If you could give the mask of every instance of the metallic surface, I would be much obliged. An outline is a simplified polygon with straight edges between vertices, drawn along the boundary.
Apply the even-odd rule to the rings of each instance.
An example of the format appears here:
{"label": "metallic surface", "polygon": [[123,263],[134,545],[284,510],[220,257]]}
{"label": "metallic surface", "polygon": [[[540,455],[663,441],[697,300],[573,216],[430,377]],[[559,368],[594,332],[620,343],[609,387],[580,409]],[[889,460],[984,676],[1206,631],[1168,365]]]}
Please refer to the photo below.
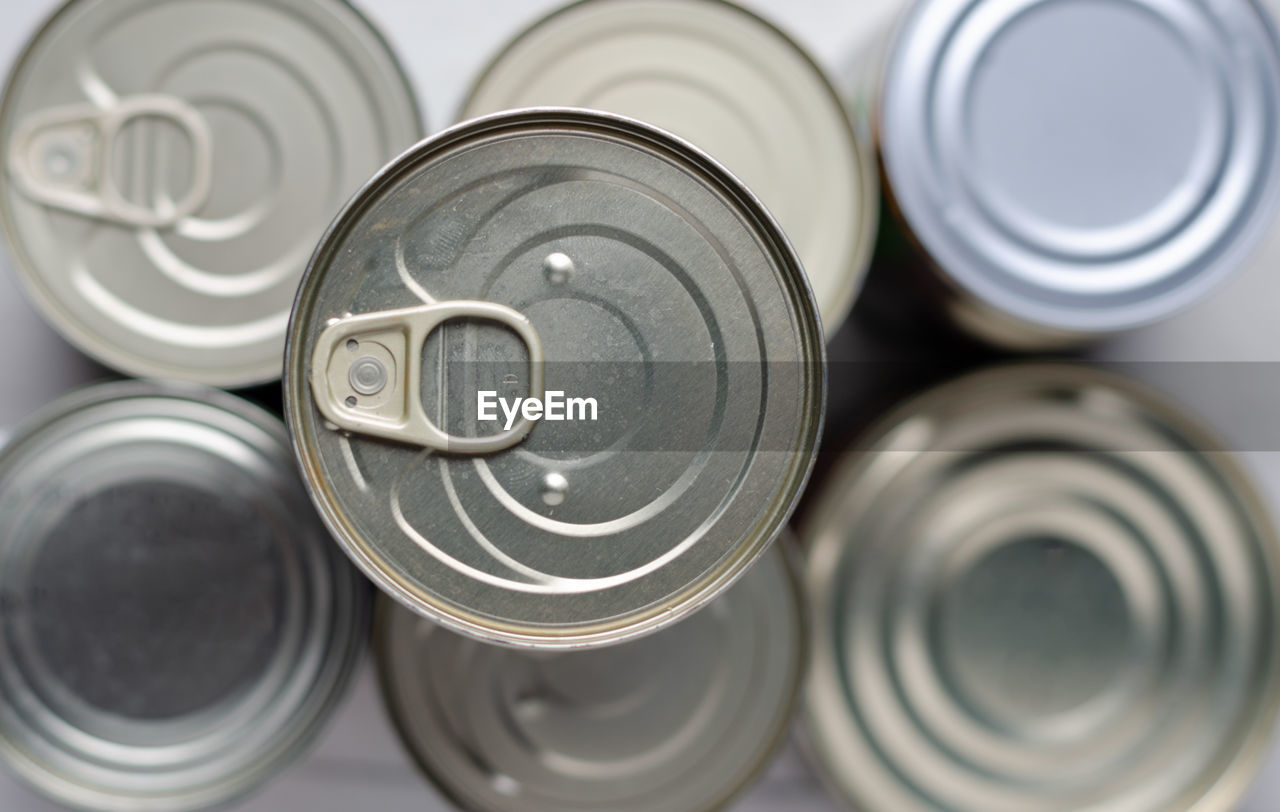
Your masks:
{"label": "metallic surface", "polygon": [[86,353],[127,373],[235,386],[278,378],[289,308],[308,255],[331,217],[372,172],[422,135],[415,98],[387,45],[361,15],[341,0],[271,2],[70,0],[36,33],[10,75],[0,109],[0,152],[8,166],[0,182],[0,222],[27,290],[47,318]]}
{"label": "metallic surface", "polygon": [[140,383],[95,386],[61,398],[16,434],[0,454],[0,751],[9,767],[34,787],[65,805],[104,810],[186,810],[222,804],[254,789],[305,752],[340,699],[363,652],[369,617],[369,590],[316,520],[294,469],[280,421],[240,400],[208,390]]}
{"label": "metallic surface", "polygon": [[[331,227],[307,271],[290,326],[284,408],[305,479],[327,525],[366,574],[403,604],[460,632],[517,646],[570,647],[618,642],[673,623],[716,596],[765,550],[784,524],[812,466],[826,392],[820,319],[797,259],[763,208],[738,182],[691,146],[631,119],[579,110],[540,109],[488,117],[453,128],[407,152],[372,181]],[[539,423],[520,445],[492,455],[442,454],[404,443],[345,433],[324,421],[312,396],[310,364],[318,337],[333,321],[437,300],[488,300],[522,312],[535,327],[548,360],[545,387],[600,399],[597,422]],[[422,403],[438,401],[437,425],[461,437],[493,433],[469,417],[476,390],[490,372],[500,389],[528,374],[521,342],[502,326],[466,321],[437,330],[438,351],[423,350]],[[555,254],[570,258],[577,270],[564,277],[543,271],[566,266]]]}
{"label": "metallic surface", "polygon": [[722,808],[752,784],[787,735],[805,661],[801,600],[783,546],[771,550],[731,589],[694,616],[645,639],[589,652],[526,652],[484,645],[444,630],[387,600],[383,604],[377,635],[378,662],[388,708],[409,750],[431,779],[462,808],[476,812],[561,812],[609,809],[615,812],[692,812]]}
{"label": "metallic surface", "polygon": [[1200,299],[1243,264],[1275,219],[1280,193],[1280,52],[1270,20],[1253,2],[1204,3],[1187,0],[929,0],[915,4],[901,23],[884,72],[878,131],[889,192],[907,227],[933,262],[949,294],[959,299],[962,326],[991,341],[1012,346],[1058,344],[1139,326],[1168,316]]}
{"label": "metallic surface", "polygon": [[1071,365],[999,368],[966,376],[909,402],[876,428],[825,485],[802,534],[809,544],[807,576],[813,610],[814,658],[804,711],[814,753],[832,787],[858,809],[900,812],[940,808],[986,812],[1052,810],[1230,810],[1251,781],[1271,731],[1277,704],[1277,554],[1275,533],[1251,483],[1229,457],[1211,437],[1157,396],[1110,375]]}
{"label": "metallic surface", "polygon": [[463,108],[462,118],[501,110],[548,104],[594,108],[638,118],[688,139],[736,174],[767,205],[794,244],[808,274],[828,334],[834,334],[850,308],[866,268],[878,222],[879,192],[870,132],[855,134],[838,98],[819,67],[790,38],[769,23],[734,4],[702,0],[585,0],[561,9],[524,31],[489,64]]}

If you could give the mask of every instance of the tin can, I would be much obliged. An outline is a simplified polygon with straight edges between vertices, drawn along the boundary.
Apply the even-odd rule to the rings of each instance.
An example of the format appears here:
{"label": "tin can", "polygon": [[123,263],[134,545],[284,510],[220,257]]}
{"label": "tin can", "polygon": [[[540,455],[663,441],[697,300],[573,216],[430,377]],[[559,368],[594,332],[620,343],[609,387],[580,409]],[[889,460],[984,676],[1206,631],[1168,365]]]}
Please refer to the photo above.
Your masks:
{"label": "tin can", "polygon": [[1246,262],[1275,221],[1280,191],[1280,50],[1270,18],[1251,0],[1223,3],[1135,0],[922,0],[904,13],[878,74],[859,76],[859,85],[877,90],[876,125],[887,197],[904,234],[888,234],[871,289],[890,288],[900,296],[924,292],[956,325],[988,343],[1020,350],[1068,346],[1163,319],[1197,302]]}
{"label": "tin can", "polygon": [[[494,115],[458,125],[416,146],[377,175],[330,227],[307,270],[293,314],[286,360],[285,411],[304,479],[330,530],[367,575],[404,605],[458,632],[509,645],[565,648],[616,643],[675,622],[723,591],[765,550],[787,521],[814,461],[825,399],[824,347],[819,316],[798,260],[774,221],[744,186],[691,145],[638,121],[593,111],[545,108]],[[576,420],[553,421],[549,406],[557,394],[580,401]],[[484,415],[484,397],[522,406],[505,421]]]}
{"label": "tin can", "polygon": [[692,812],[724,808],[757,779],[786,738],[806,659],[800,596],[781,541],[731,589],[693,616],[648,638],[594,651],[543,653],[485,645],[447,631],[385,599],[381,604],[375,645],[385,702],[407,748],[432,782],[462,809],[472,812],[560,812],[608,809],[617,812]]}
{"label": "tin can", "polygon": [[867,130],[856,131],[824,73],[799,45],[770,23],[732,3],[701,0],[580,0],[552,13],[517,36],[490,63],[463,106],[462,117],[540,105],[565,105],[603,110],[638,118],[688,139],[738,175],[769,208],[795,246],[813,287],[827,335],[834,335],[852,305],[868,263],[879,216],[879,194],[874,145]]}
{"label": "tin can", "polygon": [[124,373],[240,387],[278,379],[290,304],[310,252],[331,217],[371,173],[422,135],[413,92],[386,43],[362,16],[343,0],[226,3],[210,0],[169,4],[138,0],[69,0],[36,33],[11,71],[0,107],[0,222],[25,288],[42,314],[81,350]]}
{"label": "tin can", "polygon": [[222,805],[255,789],[307,750],[347,687],[369,631],[370,589],[329,538],[313,512],[294,468],[281,421],[238,399],[210,390],[146,383],[93,386],[59,400],[16,433],[0,453],[0,756],[19,777],[61,804],[94,810],[187,810]]}
{"label": "tin can", "polygon": [[834,792],[861,810],[980,810],[984,812],[1096,809],[1145,811],[1233,809],[1257,768],[1271,734],[1277,707],[1277,538],[1253,483],[1207,431],[1157,395],[1110,374],[1067,365],[992,368],[943,385],[910,402],[875,428],[825,484],[805,525],[814,653],[804,712],[812,750]]}

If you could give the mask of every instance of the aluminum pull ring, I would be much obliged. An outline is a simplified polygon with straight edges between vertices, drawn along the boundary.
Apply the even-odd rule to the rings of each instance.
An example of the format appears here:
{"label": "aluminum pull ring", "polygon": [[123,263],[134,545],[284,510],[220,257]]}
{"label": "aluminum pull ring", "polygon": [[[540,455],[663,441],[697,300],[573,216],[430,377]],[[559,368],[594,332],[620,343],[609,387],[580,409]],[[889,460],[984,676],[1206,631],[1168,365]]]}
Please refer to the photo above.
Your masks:
{"label": "aluminum pull ring", "polygon": [[450,453],[480,455],[506,450],[522,441],[531,431],[535,422],[523,417],[508,430],[484,437],[458,437],[441,430],[427,415],[421,399],[423,345],[430,333],[444,322],[465,317],[495,322],[511,328],[525,343],[529,358],[529,397],[541,399],[544,394],[544,354],[541,340],[529,318],[508,306],[486,301],[454,300],[401,309],[368,313],[332,320],[316,341],[309,378],[316,404],[324,417],[340,429]]}
{"label": "aluminum pull ring", "polygon": [[[159,94],[130,96],[105,109],[89,103],[50,108],[28,116],[17,126],[8,155],[8,170],[22,193],[41,203],[85,216],[139,228],[168,227],[193,213],[208,200],[212,177],[211,134],[207,122],[193,107],[177,97]],[[132,121],[157,118],[175,126],[184,133],[191,149],[188,186],[184,194],[174,202],[161,190],[138,190],[152,199],[149,204],[132,201],[120,186],[113,171],[122,132]]]}

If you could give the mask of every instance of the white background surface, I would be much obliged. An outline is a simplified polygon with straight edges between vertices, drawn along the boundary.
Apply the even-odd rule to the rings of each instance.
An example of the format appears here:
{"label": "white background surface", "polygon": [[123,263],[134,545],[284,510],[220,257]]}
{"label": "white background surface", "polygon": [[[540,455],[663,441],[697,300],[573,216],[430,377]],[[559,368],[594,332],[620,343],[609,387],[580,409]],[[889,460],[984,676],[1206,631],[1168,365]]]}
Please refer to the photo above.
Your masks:
{"label": "white background surface", "polygon": [[[413,771],[385,719],[370,668],[366,666],[356,687],[316,751],[238,809],[280,812],[319,812],[357,810],[440,812],[448,808]],[[430,131],[452,122],[471,79],[498,47],[528,23],[559,4],[553,0],[360,0],[356,3],[388,37],[418,90]],[[1168,323],[1107,344],[1103,352],[1108,358],[1129,360],[1276,361],[1280,352],[1280,311],[1276,279],[1280,257],[1280,229],[1261,259],[1204,305]],[[0,263],[0,432],[62,392],[106,374],[53,333],[25,302],[7,255]],[[898,0],[744,0],[746,4],[785,29],[835,71],[853,61],[857,45],[882,29]],[[826,798],[792,748],[777,762],[768,779],[738,807],[745,812],[830,812],[838,807]],[[1192,385],[1183,395],[1229,434],[1240,437],[1272,436],[1251,431],[1250,423],[1276,420],[1275,399],[1261,397],[1272,376],[1262,374],[1253,399],[1228,398]],[[57,4],[52,0],[0,0],[0,65],[9,65],[39,22]],[[1280,753],[1273,752],[1255,789],[1241,809],[1251,812],[1280,810]],[[1246,456],[1276,505],[1280,501],[1280,444],[1271,443]],[[57,810],[4,774],[0,773],[0,810]],[[857,345],[838,347],[835,357],[859,357]],[[1245,440],[1237,441],[1244,450],[1254,448]]]}

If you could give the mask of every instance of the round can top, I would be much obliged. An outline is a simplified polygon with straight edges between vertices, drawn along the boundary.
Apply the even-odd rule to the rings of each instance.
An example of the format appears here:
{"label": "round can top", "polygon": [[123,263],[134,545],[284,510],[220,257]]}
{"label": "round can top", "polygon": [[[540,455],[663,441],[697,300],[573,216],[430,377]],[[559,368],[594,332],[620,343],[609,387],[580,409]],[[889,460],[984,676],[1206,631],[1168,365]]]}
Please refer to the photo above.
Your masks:
{"label": "round can top", "polygon": [[464,105],[463,117],[538,105],[568,105],[623,114],[669,130],[709,153],[747,184],[770,209],[797,250],[811,283],[828,337],[834,333],[850,310],[868,263],[879,217],[879,184],[870,137],[857,138],[843,106],[822,71],[796,43],[766,21],[731,3],[702,0],[583,0],[555,12],[522,33],[491,62]]}
{"label": "round can top", "polygon": [[476,812],[585,812],[606,809],[616,812],[686,812],[724,808],[757,778],[786,737],[805,664],[804,631],[799,595],[783,550],[775,547],[732,588],[697,614],[650,637],[599,650],[543,653],[488,646],[449,632],[388,601],[381,608],[375,644],[386,703],[408,749],[430,779],[462,808]]}
{"label": "round can top", "polygon": [[0,455],[0,755],[19,776],[61,804],[93,810],[189,810],[221,805],[252,790],[297,758],[315,738],[350,680],[368,634],[370,590],[317,520],[294,468],[283,424],[243,401],[210,390],[127,382],[89,388],[56,402],[13,437]]}
{"label": "round can top", "polygon": [[392,163],[351,202],[321,243],[301,286],[291,325],[286,363],[286,413],[304,477],[329,528],[368,575],[403,604],[460,632],[511,645],[569,647],[613,643],[674,622],[727,587],[773,540],[792,510],[814,460],[825,398],[824,348],[819,318],[800,266],[780,230],[746,188],[698,150],[655,128],[622,117],[585,110],[528,109],[473,120],[427,140]]}
{"label": "round can top", "polygon": [[994,369],[964,377],[910,402],[879,426],[824,486],[805,528],[815,650],[805,702],[807,729],[816,755],[833,787],[860,809],[1014,811],[1098,809],[1144,811],[1231,809],[1251,780],[1270,736],[1277,705],[1277,539],[1252,484],[1210,435],[1156,396],[1112,375],[1077,367],[1048,365]]}
{"label": "round can top", "polygon": [[14,66],[0,103],[0,221],[25,287],[44,314],[68,339],[99,360],[126,373],[234,387],[278,379],[289,308],[313,245],[346,199],[381,165],[422,136],[413,92],[385,42],[345,0],[282,0],[275,2],[71,0],[45,23]]}
{"label": "round can top", "polygon": [[1280,55],[1270,19],[1250,0],[1208,3],[1197,0],[924,0],[905,17],[886,67],[880,113],[881,149],[889,190],[910,229],[954,287],[1022,323],[1052,331],[1088,335],[1122,330],[1163,318],[1199,299],[1244,262],[1275,219],[1280,190]]}

